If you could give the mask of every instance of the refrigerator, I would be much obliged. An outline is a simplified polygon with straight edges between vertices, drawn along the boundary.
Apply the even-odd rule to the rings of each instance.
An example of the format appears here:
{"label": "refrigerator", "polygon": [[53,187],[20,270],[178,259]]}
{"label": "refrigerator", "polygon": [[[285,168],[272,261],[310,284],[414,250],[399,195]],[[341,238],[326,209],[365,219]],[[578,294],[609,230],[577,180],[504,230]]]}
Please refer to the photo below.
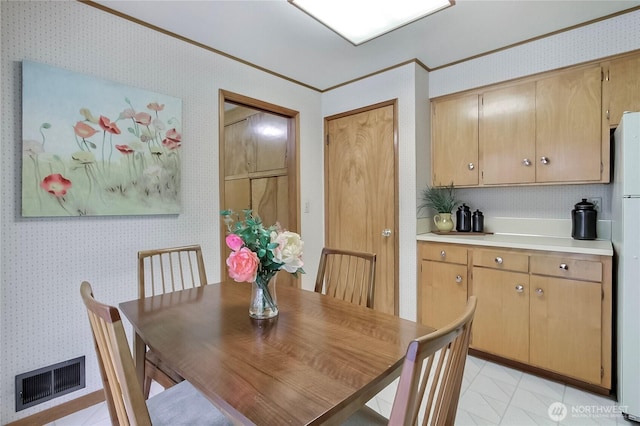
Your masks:
{"label": "refrigerator", "polygon": [[612,242],[614,247],[615,259],[617,326],[616,344],[617,356],[617,393],[619,408],[629,419],[640,421],[640,112],[626,112],[614,133],[614,166],[612,196]]}

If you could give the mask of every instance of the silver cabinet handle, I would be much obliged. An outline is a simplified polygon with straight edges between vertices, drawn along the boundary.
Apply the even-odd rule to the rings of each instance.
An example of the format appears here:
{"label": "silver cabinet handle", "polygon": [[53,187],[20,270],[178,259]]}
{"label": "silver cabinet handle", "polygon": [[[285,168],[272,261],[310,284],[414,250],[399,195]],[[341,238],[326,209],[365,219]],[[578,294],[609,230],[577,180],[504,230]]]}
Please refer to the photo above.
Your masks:
{"label": "silver cabinet handle", "polygon": [[524,286],[520,284],[519,284],[515,286],[515,290],[519,293],[522,293],[524,290]]}
{"label": "silver cabinet handle", "polygon": [[500,257],[496,257],[494,260],[496,264],[501,264],[503,263],[503,259]]}
{"label": "silver cabinet handle", "polygon": [[473,164],[472,162],[468,164],[468,168],[469,170],[473,170],[475,167],[474,162]]}
{"label": "silver cabinet handle", "polygon": [[462,281],[462,277],[461,275],[457,275],[455,279],[456,283],[461,283]]}
{"label": "silver cabinet handle", "polygon": [[569,269],[567,264],[563,263],[559,265],[559,269],[561,269],[567,271],[569,270],[567,269]]}
{"label": "silver cabinet handle", "polygon": [[530,160],[528,158],[524,158],[526,159],[523,159],[522,164],[525,166],[530,166],[532,164]]}
{"label": "silver cabinet handle", "polygon": [[546,165],[547,164],[551,163],[550,162],[549,158],[545,156],[542,156],[540,159],[541,163]]}
{"label": "silver cabinet handle", "polygon": [[537,288],[536,290],[536,294],[540,296],[542,296],[544,294],[544,290],[541,288]]}
{"label": "silver cabinet handle", "polygon": [[386,237],[390,237],[392,233],[391,229],[384,229],[382,232],[382,236]]}
{"label": "silver cabinet handle", "polygon": [[446,257],[446,253],[443,249],[440,254],[442,258],[445,258]]}

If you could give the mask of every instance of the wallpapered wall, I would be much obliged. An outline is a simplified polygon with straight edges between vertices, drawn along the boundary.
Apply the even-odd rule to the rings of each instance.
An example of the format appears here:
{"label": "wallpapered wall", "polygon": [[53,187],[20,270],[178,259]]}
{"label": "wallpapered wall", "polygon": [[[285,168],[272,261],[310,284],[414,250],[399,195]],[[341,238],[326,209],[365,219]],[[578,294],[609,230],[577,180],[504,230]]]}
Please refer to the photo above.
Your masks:
{"label": "wallpapered wall", "polygon": [[[79,294],[81,280],[90,280],[98,299],[113,304],[137,297],[136,252],[141,249],[199,243],[203,248],[208,277],[215,281],[221,277],[219,257],[218,92],[220,88],[300,111],[301,163],[301,194],[317,188],[317,177],[322,174],[322,142],[321,95],[316,92],[151,30],[78,2],[3,2],[1,6],[2,136],[1,226],[2,248],[0,382],[0,424],[6,423],[101,388],[88,322]],[[24,219],[20,217],[21,111],[21,60],[35,61],[180,98],[183,102],[183,136],[182,213],[176,216],[144,216]],[[14,375],[86,354],[87,383],[84,389],[15,414]],[[322,208],[302,214],[302,233],[305,239],[309,275],[304,278],[306,287],[311,287],[323,239]]]}

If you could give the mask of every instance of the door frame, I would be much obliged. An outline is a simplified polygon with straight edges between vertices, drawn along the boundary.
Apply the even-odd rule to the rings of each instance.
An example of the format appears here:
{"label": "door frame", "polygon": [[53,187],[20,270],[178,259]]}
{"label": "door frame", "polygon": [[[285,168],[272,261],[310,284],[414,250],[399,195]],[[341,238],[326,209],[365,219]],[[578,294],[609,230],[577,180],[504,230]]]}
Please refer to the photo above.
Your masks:
{"label": "door frame", "polygon": [[[299,138],[299,111],[290,109],[219,88],[219,136],[218,140],[219,152],[219,205],[223,210],[225,197],[225,145],[224,141],[225,103],[231,103],[287,118],[289,135],[288,139],[286,164],[288,179],[289,204],[288,209],[289,231],[300,233],[300,225],[301,221],[299,201],[300,197]],[[222,277],[226,268],[226,260],[223,256],[225,244],[225,238],[226,228],[220,219],[220,249],[221,273]]]}
{"label": "door frame", "polygon": [[[324,117],[324,196],[327,201],[329,196],[328,185],[328,154],[327,156],[328,142],[328,122],[332,120],[392,105],[393,107],[393,153],[394,157],[393,161],[394,191],[394,226],[393,233],[394,255],[394,314],[399,316],[399,208],[399,174],[398,151],[398,98],[389,100],[363,107]],[[328,238],[330,228],[328,206],[328,202],[325,201],[324,218],[324,223],[325,233],[324,237],[325,245]]]}

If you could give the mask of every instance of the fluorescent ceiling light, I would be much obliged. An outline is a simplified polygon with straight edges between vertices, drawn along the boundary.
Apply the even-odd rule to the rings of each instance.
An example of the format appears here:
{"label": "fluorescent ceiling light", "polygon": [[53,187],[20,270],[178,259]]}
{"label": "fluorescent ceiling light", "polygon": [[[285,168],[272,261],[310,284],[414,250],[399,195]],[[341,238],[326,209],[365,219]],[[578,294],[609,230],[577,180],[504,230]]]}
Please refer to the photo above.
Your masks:
{"label": "fluorescent ceiling light", "polygon": [[288,0],[292,5],[296,6],[355,45],[358,45],[454,4],[456,0]]}

